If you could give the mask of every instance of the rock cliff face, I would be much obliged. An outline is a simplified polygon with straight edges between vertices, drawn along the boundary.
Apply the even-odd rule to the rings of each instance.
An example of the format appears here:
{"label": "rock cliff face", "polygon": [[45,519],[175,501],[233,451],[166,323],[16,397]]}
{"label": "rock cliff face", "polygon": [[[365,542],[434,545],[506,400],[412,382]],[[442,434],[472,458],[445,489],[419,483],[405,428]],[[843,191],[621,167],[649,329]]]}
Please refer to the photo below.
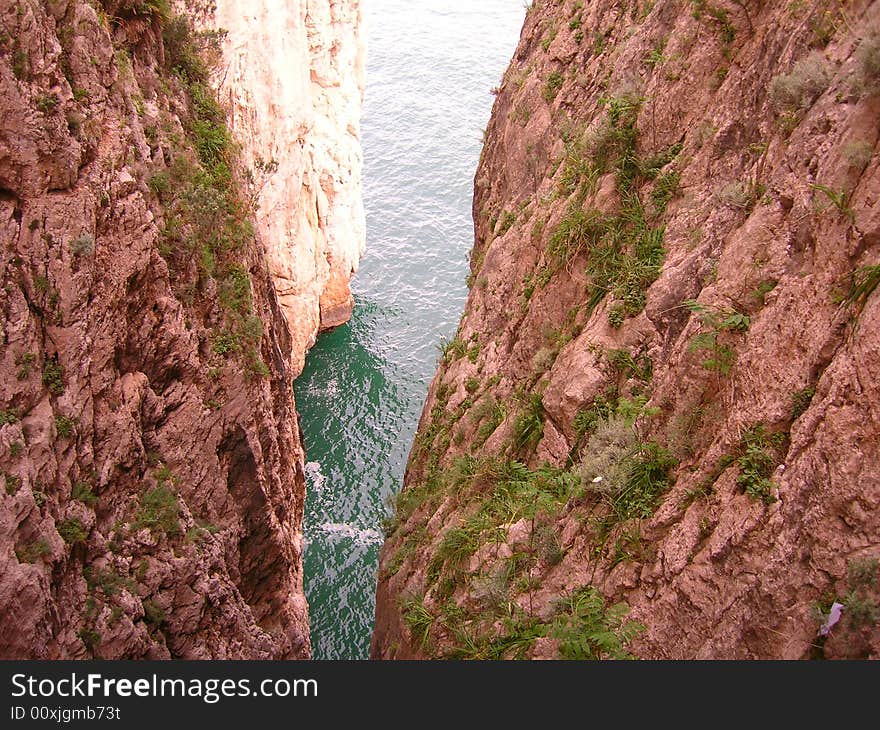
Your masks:
{"label": "rock cliff face", "polygon": [[880,293],[880,2],[534,1],[528,12],[521,43],[499,89],[475,186],[472,288],[456,339],[448,345],[429,393],[394,522],[382,553],[373,656],[554,657],[732,658],[877,657],[880,653],[880,388]]}
{"label": "rock cliff face", "polygon": [[266,245],[270,269],[292,335],[295,372],[302,371],[304,353],[312,345],[319,330],[335,327],[347,321],[354,305],[349,285],[365,247],[365,221],[361,194],[362,160],[359,126],[364,80],[364,46],[361,36],[360,0],[266,0],[256,3],[217,0],[215,11],[206,17],[210,25],[225,29],[224,62],[217,70],[216,78],[223,101],[229,104],[232,130],[242,144],[244,160],[255,171],[261,191],[256,225]]}
{"label": "rock cliff face", "polygon": [[[310,652],[307,609],[302,587],[301,528],[304,494],[304,461],[291,385],[318,324],[319,299],[328,323],[342,316],[348,296],[342,273],[354,269],[361,233],[357,204],[343,201],[357,190],[356,122],[347,133],[345,157],[328,159],[329,134],[330,119],[336,69],[357,19],[357,4],[333,3],[327,51],[318,28],[329,16],[297,7],[295,55],[281,53],[289,37],[272,16],[271,2],[246,3],[251,18],[236,18],[231,2],[217,4],[218,21],[230,23],[229,35],[194,31],[190,16],[173,14],[163,2],[0,0],[0,251],[2,331],[0,353],[0,657],[13,658],[306,658]],[[264,50],[278,49],[296,80],[274,78],[265,56],[256,53],[252,69],[233,50],[251,42],[254,17],[264,20]],[[292,292],[276,281],[307,257]],[[226,68],[219,103],[213,85]]]}

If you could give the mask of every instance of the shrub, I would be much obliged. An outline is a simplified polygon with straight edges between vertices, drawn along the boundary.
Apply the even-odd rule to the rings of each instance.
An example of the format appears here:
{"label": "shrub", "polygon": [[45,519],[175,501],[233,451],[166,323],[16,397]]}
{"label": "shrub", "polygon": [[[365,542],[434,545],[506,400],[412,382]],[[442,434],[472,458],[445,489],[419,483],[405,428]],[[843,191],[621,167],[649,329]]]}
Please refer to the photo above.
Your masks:
{"label": "shrub", "polygon": [[79,519],[74,518],[62,521],[57,527],[58,534],[69,544],[75,544],[85,542],[89,534]]}
{"label": "shrub", "polygon": [[19,563],[23,563],[32,564],[37,562],[43,557],[50,554],[51,550],[49,544],[44,540],[36,540],[24,544],[15,550],[16,557]]}
{"label": "shrub", "polygon": [[157,480],[161,483],[156,487],[147,491],[141,498],[141,505],[133,524],[135,530],[147,528],[154,534],[164,533],[169,536],[177,536],[180,532],[180,508],[178,498],[174,491],[164,484],[164,480],[158,477],[161,472],[157,472]]}
{"label": "shrub", "polygon": [[874,32],[862,41],[857,52],[857,58],[859,65],[859,70],[862,83],[870,90],[875,91],[880,89],[880,33]]}
{"label": "shrub", "polygon": [[92,653],[99,645],[101,641],[100,633],[95,628],[84,628],[78,631],[77,635],[80,639],[85,647]]}
{"label": "shrub", "polygon": [[98,498],[90,485],[84,482],[76,482],[73,486],[71,494],[71,499],[82,502],[84,504],[93,507],[97,504]]}
{"label": "shrub", "polygon": [[75,257],[84,256],[90,256],[94,253],[95,247],[95,240],[93,236],[87,233],[84,233],[71,242],[71,251]]}
{"label": "shrub", "polygon": [[543,437],[544,425],[544,409],[541,393],[533,393],[528,398],[513,424],[512,443],[515,450],[519,453],[533,451]]}
{"label": "shrub", "polygon": [[856,271],[853,277],[853,288],[847,300],[849,304],[858,305],[863,306],[867,300],[874,292],[880,282],[880,264],[862,267]]}
{"label": "shrub", "polygon": [[8,409],[6,410],[0,410],[0,427],[8,425],[19,423],[19,417],[18,412],[14,409]]}
{"label": "shrub", "polygon": [[45,114],[51,114],[57,108],[59,101],[55,95],[45,95],[38,98],[36,104],[38,110]]}
{"label": "shrub", "polygon": [[19,380],[26,380],[30,377],[32,367],[36,362],[36,355],[32,353],[24,353],[15,358],[15,365],[17,366],[16,377]]}
{"label": "shrub", "polygon": [[166,616],[164,610],[154,601],[150,599],[143,600],[144,620],[147,624],[155,629],[159,629],[166,622]]}
{"label": "shrub", "polygon": [[789,112],[794,112],[806,109],[826,90],[830,82],[830,72],[827,63],[821,53],[814,52],[795,64],[790,73],[778,76],[772,80],[769,89],[771,103],[778,113]]}
{"label": "shrub", "polygon": [[579,208],[572,206],[556,227],[547,246],[546,253],[559,267],[566,266],[578,256],[587,252],[598,243],[607,230],[607,225],[603,215],[597,210],[592,210],[586,213]]}

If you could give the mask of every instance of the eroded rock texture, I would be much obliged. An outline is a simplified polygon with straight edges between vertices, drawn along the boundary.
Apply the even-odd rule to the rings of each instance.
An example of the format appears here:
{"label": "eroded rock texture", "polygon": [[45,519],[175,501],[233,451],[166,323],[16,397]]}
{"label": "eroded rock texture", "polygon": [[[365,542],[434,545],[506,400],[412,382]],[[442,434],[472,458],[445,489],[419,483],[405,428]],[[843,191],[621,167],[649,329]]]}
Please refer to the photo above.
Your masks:
{"label": "eroded rock texture", "polygon": [[301,522],[304,495],[303,458],[291,385],[304,353],[303,338],[293,339],[275,291],[263,243],[272,226],[262,221],[256,236],[248,220],[260,207],[257,174],[249,180],[208,81],[209,38],[194,33],[188,23],[134,2],[2,0],[0,7],[0,244],[2,335],[0,342],[0,617],[0,656],[7,658],[305,658],[310,651],[306,602],[302,591]]}
{"label": "eroded rock texture", "polygon": [[[880,267],[880,4],[873,2],[537,2],[529,10],[518,51],[500,87],[475,183],[473,281],[463,320],[431,387],[394,524],[382,554],[373,656],[566,657],[633,655],[646,658],[734,658],[877,657],[880,646],[877,558],[880,554],[880,338]],[[841,621],[823,638],[818,631],[834,601],[844,605]],[[628,603],[633,624],[621,623],[616,603]]]}

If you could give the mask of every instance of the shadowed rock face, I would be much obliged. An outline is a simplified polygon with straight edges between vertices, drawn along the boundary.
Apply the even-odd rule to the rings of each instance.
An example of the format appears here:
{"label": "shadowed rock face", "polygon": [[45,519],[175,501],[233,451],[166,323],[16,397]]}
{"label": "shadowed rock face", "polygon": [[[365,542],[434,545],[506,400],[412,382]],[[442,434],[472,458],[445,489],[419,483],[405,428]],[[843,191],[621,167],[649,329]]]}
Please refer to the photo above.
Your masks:
{"label": "shadowed rock face", "polygon": [[[3,328],[0,351],[0,656],[7,658],[307,658],[310,653],[307,608],[302,586],[303,453],[291,387],[309,337],[293,336],[275,290],[263,224],[255,234],[247,223],[260,190],[243,172],[262,149],[246,145],[240,159],[227,141],[222,111],[197,72],[177,73],[191,62],[165,40],[171,20],[137,16],[125,2],[105,2],[100,15],[89,2],[21,3],[0,2],[0,308]],[[184,24],[178,39],[200,45]],[[309,77],[309,57],[304,47],[302,76]],[[240,118],[231,133],[246,137]]]}
{"label": "shadowed rock face", "polygon": [[[615,629],[611,603],[626,602],[633,625],[616,633],[629,652],[643,658],[730,658],[877,657],[880,646],[877,558],[880,554],[880,357],[880,295],[870,289],[880,275],[880,155],[880,3],[787,3],[594,2],[535,2],[529,10],[518,50],[500,86],[475,184],[473,284],[460,329],[430,389],[394,527],[382,553],[372,654],[376,657],[491,656],[544,658],[577,654],[565,629]],[[559,598],[590,595],[590,585],[605,599],[605,615],[591,623]],[[825,639],[817,634],[832,601],[844,604],[843,617]]]}

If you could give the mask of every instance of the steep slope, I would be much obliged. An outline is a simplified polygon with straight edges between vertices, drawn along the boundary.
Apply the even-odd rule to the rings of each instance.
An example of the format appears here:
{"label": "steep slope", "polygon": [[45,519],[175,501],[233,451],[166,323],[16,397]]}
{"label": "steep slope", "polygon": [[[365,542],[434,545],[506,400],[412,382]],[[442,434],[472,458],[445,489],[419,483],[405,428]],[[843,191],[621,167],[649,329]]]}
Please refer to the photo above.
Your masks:
{"label": "steep slope", "polygon": [[[499,89],[475,185],[472,287],[456,338],[447,345],[430,391],[381,561],[372,652],[375,657],[552,657],[735,658],[875,656],[880,652],[880,511],[879,298],[875,290],[880,276],[880,4],[873,2],[534,2],[529,9],[520,45]],[[824,636],[819,630],[835,601],[843,606],[842,619]]]}
{"label": "steep slope", "polygon": [[[222,89],[235,99],[250,99],[247,120],[235,115],[241,103],[224,109],[210,84],[229,65],[227,42],[237,34],[192,29],[206,19],[172,14],[166,2],[1,0],[0,13],[0,203],[3,336],[0,342],[0,617],[0,656],[7,658],[305,658],[310,654],[307,609],[302,586],[303,453],[291,385],[319,325],[319,303],[337,257],[349,275],[362,245],[355,211],[346,254],[327,243],[333,210],[356,209],[358,158],[350,141],[351,186],[341,165],[332,183],[346,190],[323,208],[317,187],[331,165],[292,160],[282,133],[274,162],[262,133],[272,71],[227,79]],[[272,274],[276,248],[290,260],[311,257],[302,279],[304,305],[281,307]],[[270,112],[284,133],[290,118],[331,104],[300,84],[304,97],[276,97]],[[299,78],[309,79],[315,52],[301,20],[302,41],[287,60]],[[277,239],[274,214],[294,198],[298,207],[284,214],[309,219],[310,233],[293,226]],[[339,274],[327,307],[338,320],[349,296]],[[316,137],[311,120],[300,129],[303,146],[328,145],[328,124]],[[240,27],[228,2],[217,4],[233,26]],[[357,2],[329,5],[354,8],[348,20],[358,22]],[[262,2],[239,9],[260,16]],[[305,3],[290,10],[306,17]]]}
{"label": "steep slope", "polygon": [[364,54],[360,0],[263,0],[257,4],[220,0],[201,17],[202,24],[223,29],[223,61],[214,73],[221,100],[228,109],[231,129],[242,146],[242,162],[253,171],[260,194],[256,214],[257,228],[266,245],[269,268],[291,332],[295,374],[302,372],[305,353],[313,344],[319,331],[343,324],[351,315],[353,300],[349,284],[364,251],[366,233],[361,193],[362,159],[359,122],[364,88]]}

